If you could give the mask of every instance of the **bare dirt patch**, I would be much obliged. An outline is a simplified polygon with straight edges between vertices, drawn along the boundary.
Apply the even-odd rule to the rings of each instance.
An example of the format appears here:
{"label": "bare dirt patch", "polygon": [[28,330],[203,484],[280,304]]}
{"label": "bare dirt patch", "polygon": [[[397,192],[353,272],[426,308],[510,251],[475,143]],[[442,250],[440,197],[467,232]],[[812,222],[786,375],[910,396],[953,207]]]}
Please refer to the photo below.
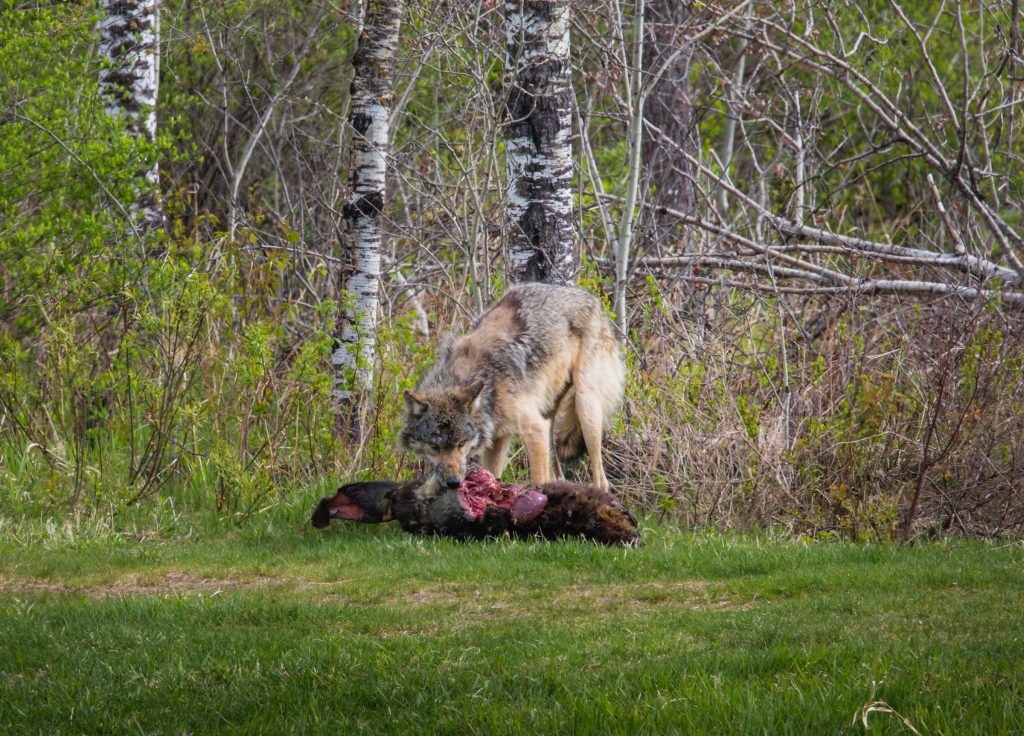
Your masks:
{"label": "bare dirt patch", "polygon": [[318,600],[331,601],[342,598],[349,603],[420,607],[455,607],[475,620],[502,616],[514,609],[524,616],[549,610],[586,611],[600,615],[601,611],[646,610],[658,607],[683,607],[695,610],[733,610],[749,608],[754,601],[738,601],[718,593],[701,581],[654,582],[598,585],[577,585],[559,588],[535,590],[483,589],[465,586],[449,587],[423,587],[413,590],[366,597],[365,590],[355,595],[345,587],[354,580],[314,581],[299,577],[259,576],[205,577],[182,571],[171,571],[156,575],[133,573],[109,582],[86,583],[37,578],[0,578],[0,595],[39,594],[82,596],[94,598],[148,596],[213,596],[225,593],[290,586],[297,591],[311,591]]}
{"label": "bare dirt patch", "polygon": [[561,592],[553,601],[559,605],[584,605],[598,610],[615,609],[626,607],[682,607],[697,610],[743,609],[753,604],[749,601],[737,601],[712,590],[706,582],[694,580],[668,582],[654,582],[592,586],[574,586]]}
{"label": "bare dirt patch", "polygon": [[394,594],[389,601],[396,605],[423,606],[457,606],[459,610],[479,616],[494,615],[511,608],[519,611],[518,615],[529,615],[530,610],[555,609],[567,611],[582,609],[599,613],[604,610],[620,610],[624,608],[684,607],[694,610],[741,610],[751,607],[755,602],[737,600],[718,593],[704,581],[690,580],[684,581],[597,585],[579,585],[553,589],[533,591],[421,588],[414,591]]}
{"label": "bare dirt patch", "polygon": [[406,593],[395,597],[397,602],[418,606],[440,604],[449,604],[460,603],[466,599],[466,594],[453,591],[440,590],[436,589],[423,588],[418,590]]}
{"label": "bare dirt patch", "polygon": [[53,580],[30,578],[17,579],[0,578],[0,593],[46,593],[60,595],[78,595],[96,598],[106,597],[216,594],[223,591],[259,589],[289,583],[288,579],[269,576],[250,577],[238,580],[227,578],[206,578],[179,571],[170,571],[161,576],[153,577],[133,575],[111,582],[92,584],[71,584]]}

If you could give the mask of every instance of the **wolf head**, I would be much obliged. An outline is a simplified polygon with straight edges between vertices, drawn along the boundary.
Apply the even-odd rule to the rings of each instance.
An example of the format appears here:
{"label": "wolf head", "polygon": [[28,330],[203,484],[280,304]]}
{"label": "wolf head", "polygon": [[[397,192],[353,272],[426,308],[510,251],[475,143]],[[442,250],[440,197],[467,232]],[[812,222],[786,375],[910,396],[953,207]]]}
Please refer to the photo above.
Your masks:
{"label": "wolf head", "polygon": [[401,445],[405,450],[418,454],[431,462],[435,471],[449,488],[458,488],[465,476],[467,461],[475,456],[487,441],[487,423],[483,415],[484,381],[478,380],[468,386],[451,386],[432,388],[416,393],[405,391],[406,410],[404,427],[400,436]]}

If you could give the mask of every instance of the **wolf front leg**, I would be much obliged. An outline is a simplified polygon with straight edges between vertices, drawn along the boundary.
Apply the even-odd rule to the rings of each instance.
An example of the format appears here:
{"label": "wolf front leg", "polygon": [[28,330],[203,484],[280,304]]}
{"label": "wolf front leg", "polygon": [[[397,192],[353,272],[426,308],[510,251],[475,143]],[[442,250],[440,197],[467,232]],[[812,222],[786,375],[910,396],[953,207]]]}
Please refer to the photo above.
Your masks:
{"label": "wolf front leg", "polygon": [[508,455],[512,437],[508,435],[504,435],[493,438],[490,446],[482,452],[481,462],[484,468],[490,471],[496,478],[500,479],[505,466],[508,460]]}
{"label": "wolf front leg", "polygon": [[551,422],[537,412],[526,416],[521,423],[523,441],[526,449],[529,465],[531,483],[537,484],[550,482],[551,478]]}

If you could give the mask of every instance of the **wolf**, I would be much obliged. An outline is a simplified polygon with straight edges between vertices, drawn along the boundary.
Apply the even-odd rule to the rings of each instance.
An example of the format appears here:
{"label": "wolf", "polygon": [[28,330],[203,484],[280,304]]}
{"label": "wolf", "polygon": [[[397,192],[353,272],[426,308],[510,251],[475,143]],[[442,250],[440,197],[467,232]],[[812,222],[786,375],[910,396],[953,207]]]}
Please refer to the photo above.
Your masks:
{"label": "wolf", "polygon": [[506,534],[521,538],[540,537],[550,539],[577,537],[608,545],[639,546],[640,538],[636,519],[616,498],[590,485],[562,481],[521,487],[499,482],[485,469],[473,468],[458,489],[450,489],[436,471],[426,477],[407,483],[369,481],[344,484],[333,497],[321,499],[310,520],[315,528],[324,529],[336,518],[367,523],[379,523],[397,520],[404,531],[414,534],[444,536],[462,540],[498,537]]}
{"label": "wolf", "polygon": [[405,419],[399,442],[404,449],[424,457],[434,465],[449,488],[458,488],[465,477],[467,461],[475,460],[499,478],[507,462],[512,438],[521,437],[526,450],[532,484],[548,483],[552,477],[551,447],[555,450],[554,477],[563,478],[559,461],[573,462],[589,454],[592,483],[601,491],[609,491],[601,453],[602,436],[624,396],[625,369],[616,332],[597,297],[578,288],[538,283],[516,285],[474,322],[470,334],[443,339],[435,364],[427,370],[415,391],[405,391]]}

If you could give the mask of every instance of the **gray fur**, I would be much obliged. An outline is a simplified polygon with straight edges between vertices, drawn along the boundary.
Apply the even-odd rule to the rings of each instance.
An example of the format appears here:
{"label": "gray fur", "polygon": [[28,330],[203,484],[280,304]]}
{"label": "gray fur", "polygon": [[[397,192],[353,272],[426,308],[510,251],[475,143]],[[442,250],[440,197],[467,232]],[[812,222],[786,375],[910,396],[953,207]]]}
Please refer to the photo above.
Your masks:
{"label": "gray fur", "polygon": [[509,436],[523,436],[531,463],[531,479],[538,483],[547,480],[551,465],[541,471],[533,466],[542,464],[544,447],[554,446],[557,456],[567,460],[581,457],[588,448],[592,451],[592,467],[597,485],[608,488],[600,458],[600,435],[622,398],[624,370],[615,333],[598,297],[580,289],[537,283],[516,285],[474,322],[472,332],[464,336],[445,335],[439,347],[436,361],[424,374],[415,392],[407,393],[405,425],[399,439],[403,447],[447,468],[452,476],[464,471],[465,461],[483,456],[488,469],[500,476]]}

